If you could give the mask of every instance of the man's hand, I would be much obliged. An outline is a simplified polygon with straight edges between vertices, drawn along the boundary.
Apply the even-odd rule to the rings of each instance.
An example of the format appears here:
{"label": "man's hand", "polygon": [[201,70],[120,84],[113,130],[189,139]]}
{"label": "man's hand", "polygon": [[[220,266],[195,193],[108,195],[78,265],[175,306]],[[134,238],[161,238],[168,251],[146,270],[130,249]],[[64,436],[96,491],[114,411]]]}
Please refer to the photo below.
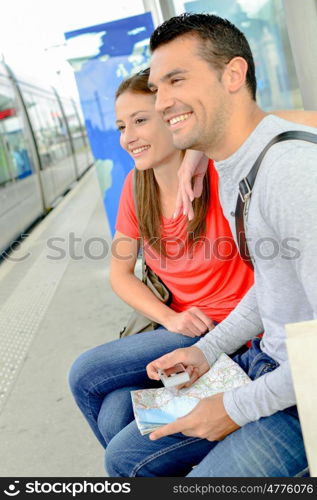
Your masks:
{"label": "man's hand", "polygon": [[190,381],[182,385],[182,387],[189,387],[193,383],[201,376],[209,370],[210,366],[204,354],[199,348],[193,346],[191,347],[178,349],[163,356],[149,363],[146,368],[148,377],[155,380],[160,380],[158,372],[159,371],[171,368],[178,363],[182,363],[190,375]]}
{"label": "man's hand", "polygon": [[197,307],[193,306],[187,310],[180,313],[170,310],[169,314],[165,321],[162,322],[163,326],[169,331],[182,334],[186,336],[193,337],[200,336],[210,330],[214,328],[214,324],[212,320],[202,311]]}
{"label": "man's hand", "polygon": [[155,440],[176,433],[180,432],[187,436],[196,437],[213,441],[218,441],[222,440],[229,434],[240,428],[228,415],[225,410],[223,402],[223,392],[213,396],[202,399],[192,411],[183,417],[179,418],[175,421],[160,428],[149,435],[150,440]]}
{"label": "man's hand", "polygon": [[192,205],[192,201],[196,198],[201,197],[203,185],[203,180],[208,167],[209,159],[202,152],[190,150],[187,150],[182,163],[178,171],[179,184],[175,210],[173,217],[176,218],[182,210],[183,214],[188,216],[188,220],[192,220],[194,216]]}

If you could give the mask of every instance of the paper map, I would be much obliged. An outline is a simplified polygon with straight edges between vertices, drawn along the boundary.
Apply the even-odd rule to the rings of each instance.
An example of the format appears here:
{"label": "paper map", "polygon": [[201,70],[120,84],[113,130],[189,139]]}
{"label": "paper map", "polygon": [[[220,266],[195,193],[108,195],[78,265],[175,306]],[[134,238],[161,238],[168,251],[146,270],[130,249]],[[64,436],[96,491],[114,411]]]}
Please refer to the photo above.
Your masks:
{"label": "paper map", "polygon": [[233,362],[230,357],[223,353],[214,364],[209,371],[199,378],[191,387],[178,390],[171,388],[148,389],[131,391],[131,395],[135,418],[138,427],[142,435],[148,434],[157,428],[174,420],[188,413],[195,407],[199,400],[213,395],[220,392],[224,392],[252,381],[237,363]]}

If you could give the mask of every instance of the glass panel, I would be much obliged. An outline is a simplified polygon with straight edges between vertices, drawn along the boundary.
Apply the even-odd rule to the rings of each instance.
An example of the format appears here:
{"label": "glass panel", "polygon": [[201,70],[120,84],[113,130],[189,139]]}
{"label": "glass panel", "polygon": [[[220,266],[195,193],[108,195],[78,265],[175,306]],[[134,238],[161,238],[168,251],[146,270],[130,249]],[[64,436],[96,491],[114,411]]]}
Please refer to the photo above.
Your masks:
{"label": "glass panel", "polygon": [[32,174],[34,170],[30,148],[29,139],[25,127],[22,111],[17,101],[14,90],[11,86],[10,81],[3,77],[0,77],[0,185],[4,185],[14,179],[22,179]]}
{"label": "glass panel", "polygon": [[265,110],[276,109],[294,109],[303,107],[294,64],[292,57],[283,8],[282,0],[200,0],[184,2],[180,0],[173,0],[177,14],[185,11],[190,12],[201,12],[215,14],[228,19],[240,29],[246,36],[250,44],[255,61],[258,86],[257,99],[260,106]]}
{"label": "glass panel", "polygon": [[12,179],[9,168],[9,160],[7,156],[6,151],[4,139],[4,137],[2,137],[1,128],[1,124],[0,127],[0,186],[6,185],[9,181],[10,183]]}
{"label": "glass panel", "polygon": [[80,123],[80,127],[87,153],[87,157],[88,165],[92,164],[94,159],[92,153],[88,137],[88,135],[84,120],[84,118],[81,107],[80,103],[73,101],[72,101],[75,111],[75,112],[78,117],[79,123]]}
{"label": "glass panel", "polygon": [[75,151],[78,152],[86,151],[86,145],[83,137],[81,125],[79,121],[78,115],[77,115],[73,104],[70,100],[63,99],[62,104],[72,138]]}
{"label": "glass panel", "polygon": [[89,155],[89,148],[88,141],[86,138],[86,132],[84,128],[80,122],[75,103],[71,100],[62,99],[62,104],[64,112],[65,113],[75,153],[78,173],[79,176],[88,166],[91,163]]}
{"label": "glass panel", "polygon": [[58,103],[54,96],[48,95],[43,95],[34,91],[24,91],[23,94],[37,142],[42,165],[40,166],[44,169],[57,164],[68,158],[71,154],[71,149],[66,127],[63,116]]}

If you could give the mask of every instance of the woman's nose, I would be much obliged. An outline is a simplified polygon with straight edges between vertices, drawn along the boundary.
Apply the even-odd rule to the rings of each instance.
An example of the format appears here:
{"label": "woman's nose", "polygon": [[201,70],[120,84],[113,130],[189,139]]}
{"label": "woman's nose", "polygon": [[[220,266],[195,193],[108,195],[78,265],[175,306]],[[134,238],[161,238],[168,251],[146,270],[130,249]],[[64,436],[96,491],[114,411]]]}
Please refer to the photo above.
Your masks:
{"label": "woman's nose", "polygon": [[122,138],[126,145],[128,146],[138,140],[138,137],[134,128],[130,127],[126,127],[125,132],[124,130],[123,136]]}

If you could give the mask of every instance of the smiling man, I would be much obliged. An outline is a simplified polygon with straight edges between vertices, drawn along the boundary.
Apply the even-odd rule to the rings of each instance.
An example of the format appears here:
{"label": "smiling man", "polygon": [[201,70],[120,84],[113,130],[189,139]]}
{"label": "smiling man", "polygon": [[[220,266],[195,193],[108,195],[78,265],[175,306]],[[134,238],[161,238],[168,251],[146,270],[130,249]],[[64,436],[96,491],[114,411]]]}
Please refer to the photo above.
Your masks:
{"label": "smiling man", "polygon": [[153,52],[149,82],[150,89],[156,93],[156,109],[161,112],[173,135],[173,143],[180,149],[188,149],[192,148],[203,151],[215,160],[226,157],[236,150],[266,114],[255,103],[256,83],[253,58],[248,43],[243,34],[230,23],[214,16],[208,16],[209,32],[203,24],[198,31],[186,31],[186,24],[192,23],[195,29],[194,19],[204,19],[202,15],[188,16],[178,17],[179,21],[174,28],[163,32],[163,26],[156,29],[151,38],[151,47]]}
{"label": "smiling man", "polygon": [[[191,383],[207,371],[223,352],[232,355],[252,380],[249,384],[202,400],[189,414],[153,432],[149,437],[140,435],[134,422],[127,427],[111,441],[107,450],[106,463],[109,474],[116,476],[190,476],[194,477],[302,476],[308,473],[307,463],[287,356],[284,324],[313,319],[317,312],[317,145],[303,140],[286,140],[271,147],[264,157],[253,192],[246,225],[249,248],[255,269],[255,284],[233,312],[193,347],[176,350],[149,364],[147,368],[149,377],[158,380],[158,370],[169,368],[177,363],[183,363],[191,374]],[[253,58],[247,41],[242,33],[228,21],[212,15],[186,14],[171,19],[156,29],[151,38],[152,61],[149,84],[156,97],[156,107],[162,114],[172,132],[174,144],[181,149],[191,148],[201,151],[214,160],[219,176],[220,195],[224,213],[235,236],[235,212],[239,183],[248,173],[264,147],[277,135],[294,129],[306,132],[311,140],[316,140],[316,129],[298,125],[267,114],[258,107],[255,99],[256,83]],[[234,355],[249,339],[253,339],[250,350]],[[254,337],[264,331],[263,340]]]}

